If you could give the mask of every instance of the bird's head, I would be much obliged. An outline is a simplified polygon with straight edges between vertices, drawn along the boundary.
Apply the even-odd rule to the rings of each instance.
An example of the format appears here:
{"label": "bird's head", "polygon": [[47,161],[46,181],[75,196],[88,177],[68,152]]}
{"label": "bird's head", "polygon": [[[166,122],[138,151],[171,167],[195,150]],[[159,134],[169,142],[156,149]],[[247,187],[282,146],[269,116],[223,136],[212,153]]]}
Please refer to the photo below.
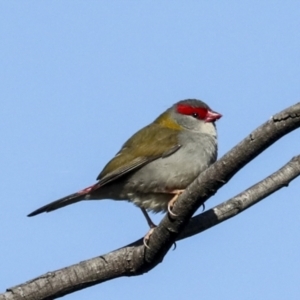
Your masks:
{"label": "bird's head", "polygon": [[207,104],[200,100],[192,99],[189,99],[180,101],[175,104],[156,119],[155,122],[162,126],[181,131],[182,130],[187,130],[200,132],[204,133],[213,134],[213,130],[215,133],[215,121],[221,118],[222,115],[212,110]]}

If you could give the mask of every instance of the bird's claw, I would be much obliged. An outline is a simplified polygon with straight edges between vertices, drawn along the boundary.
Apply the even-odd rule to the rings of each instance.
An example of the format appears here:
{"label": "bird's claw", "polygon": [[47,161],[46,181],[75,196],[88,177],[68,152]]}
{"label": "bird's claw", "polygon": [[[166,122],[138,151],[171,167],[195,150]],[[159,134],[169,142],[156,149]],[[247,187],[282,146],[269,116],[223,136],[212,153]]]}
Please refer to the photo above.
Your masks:
{"label": "bird's claw", "polygon": [[173,194],[175,194],[173,198],[169,201],[168,206],[168,211],[171,216],[175,217],[178,215],[174,213],[173,214],[172,209],[173,207],[178,198],[183,192],[185,190],[177,190],[173,191]]}
{"label": "bird's claw", "polygon": [[143,243],[146,248],[149,249],[150,249],[150,248],[147,243],[149,240],[149,239],[153,232],[155,228],[156,227],[154,227],[150,228],[150,229],[143,239]]}
{"label": "bird's claw", "polygon": [[205,204],[204,203],[200,206],[202,206],[202,212],[204,212],[205,208]]}
{"label": "bird's claw", "polygon": [[171,200],[168,204],[168,212],[171,216],[175,217],[178,215],[174,213],[173,213],[171,209],[172,209],[173,206],[175,201],[172,203],[171,204]]}

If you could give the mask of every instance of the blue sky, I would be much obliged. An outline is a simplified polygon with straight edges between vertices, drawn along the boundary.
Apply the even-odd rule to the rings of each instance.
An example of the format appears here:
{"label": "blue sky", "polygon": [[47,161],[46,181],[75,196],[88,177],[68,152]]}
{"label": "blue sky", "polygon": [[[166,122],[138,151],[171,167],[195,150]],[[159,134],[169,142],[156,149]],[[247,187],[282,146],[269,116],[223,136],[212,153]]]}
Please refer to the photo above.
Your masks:
{"label": "blue sky", "polygon": [[[138,209],[128,202],[94,201],[76,204],[51,213],[31,218],[25,217],[29,212],[49,202],[92,184],[103,167],[133,133],[156,118],[160,113],[179,100],[187,98],[198,98],[203,100],[224,116],[218,123],[219,143],[219,158],[273,114],[299,101],[300,97],[300,5],[299,1],[95,1],[66,1],[1,1],[0,6],[0,100],[1,171],[0,178],[2,187],[0,243],[0,291],[43,274],[116,249],[143,236],[148,230],[146,222]],[[158,267],[143,276],[117,279],[67,296],[63,299],[138,299],[199,299],[299,299],[300,293],[299,177],[289,186],[238,216],[208,231],[178,243],[176,250],[169,253]],[[278,142],[243,169],[205,205],[209,208],[231,197],[275,171],[300,152],[299,129]],[[163,215],[155,215],[154,219],[157,223]]]}

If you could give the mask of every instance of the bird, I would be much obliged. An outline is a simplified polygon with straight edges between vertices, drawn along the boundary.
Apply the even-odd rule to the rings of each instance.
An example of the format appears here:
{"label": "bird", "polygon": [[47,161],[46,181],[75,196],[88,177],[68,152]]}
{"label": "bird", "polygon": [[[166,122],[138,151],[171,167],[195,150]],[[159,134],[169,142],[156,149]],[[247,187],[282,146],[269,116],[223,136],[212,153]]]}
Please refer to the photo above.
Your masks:
{"label": "bird", "polygon": [[148,223],[150,230],[144,239],[145,246],[155,226],[147,212],[168,212],[175,217],[172,208],[178,197],[197,176],[216,161],[218,148],[217,139],[217,132],[215,122],[223,116],[212,110],[205,102],[195,99],[185,99],[174,104],[159,116],[151,123],[138,131],[124,143],[120,150],[105,166],[98,176],[95,184],[43,206],[30,213],[28,218],[44,212],[49,212],[80,201],[108,199],[117,200],[125,200],[131,202],[140,208]]}

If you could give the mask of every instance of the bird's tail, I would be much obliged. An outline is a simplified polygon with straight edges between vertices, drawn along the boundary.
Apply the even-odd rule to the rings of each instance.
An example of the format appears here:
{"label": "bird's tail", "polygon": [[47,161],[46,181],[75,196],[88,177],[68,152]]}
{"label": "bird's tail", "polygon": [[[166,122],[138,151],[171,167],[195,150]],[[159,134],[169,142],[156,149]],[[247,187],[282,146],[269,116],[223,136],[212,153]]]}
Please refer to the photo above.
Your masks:
{"label": "bird's tail", "polygon": [[86,199],[86,196],[96,189],[98,188],[97,183],[96,184],[86,188],[78,192],[67,196],[50,203],[28,214],[28,218],[39,214],[45,212],[49,212],[57,209]]}

